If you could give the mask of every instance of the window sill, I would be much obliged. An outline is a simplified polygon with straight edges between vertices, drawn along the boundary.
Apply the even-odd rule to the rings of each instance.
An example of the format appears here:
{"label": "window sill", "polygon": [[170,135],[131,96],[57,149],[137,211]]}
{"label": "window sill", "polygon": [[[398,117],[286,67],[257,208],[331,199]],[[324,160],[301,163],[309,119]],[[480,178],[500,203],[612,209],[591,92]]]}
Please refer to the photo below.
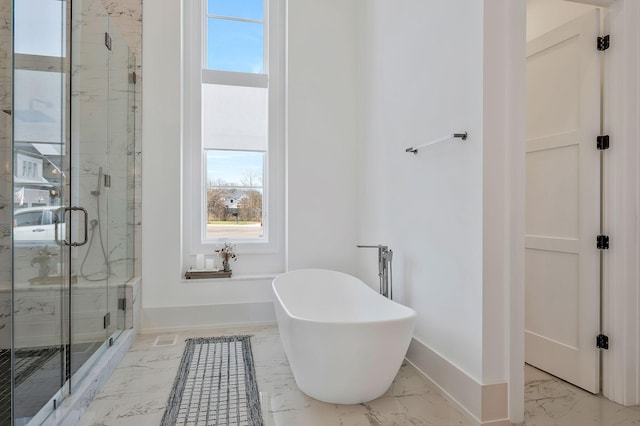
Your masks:
{"label": "window sill", "polygon": [[271,281],[281,273],[272,273],[270,274],[243,274],[233,275],[229,278],[210,278],[188,279],[181,278],[180,283],[204,283],[208,284],[213,283],[236,283],[248,281],[262,281],[267,280]]}

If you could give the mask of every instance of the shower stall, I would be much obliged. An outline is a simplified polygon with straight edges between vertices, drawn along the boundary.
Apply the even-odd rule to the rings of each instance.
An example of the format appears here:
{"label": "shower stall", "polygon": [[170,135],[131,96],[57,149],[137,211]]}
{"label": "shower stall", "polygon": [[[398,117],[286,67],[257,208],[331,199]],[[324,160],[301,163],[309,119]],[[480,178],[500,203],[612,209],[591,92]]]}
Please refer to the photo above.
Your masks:
{"label": "shower stall", "polygon": [[0,0],[0,257],[0,425],[41,424],[73,395],[97,363],[131,324],[127,311],[127,283],[134,275],[135,58],[102,0]]}

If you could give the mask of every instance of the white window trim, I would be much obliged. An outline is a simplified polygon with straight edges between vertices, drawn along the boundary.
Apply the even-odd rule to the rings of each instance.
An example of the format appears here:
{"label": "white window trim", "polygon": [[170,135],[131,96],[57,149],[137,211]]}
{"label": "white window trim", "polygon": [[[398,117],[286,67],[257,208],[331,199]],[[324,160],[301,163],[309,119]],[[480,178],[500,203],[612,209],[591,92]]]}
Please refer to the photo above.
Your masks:
{"label": "white window trim", "polygon": [[223,71],[215,70],[202,69],[202,83],[217,84],[241,86],[245,87],[268,88],[268,74],[259,74]]}
{"label": "white window trim", "polygon": [[182,97],[182,185],[182,258],[183,270],[195,264],[195,255],[199,253],[210,254],[223,243],[205,240],[202,226],[206,203],[205,178],[205,157],[203,153],[201,117],[201,82],[258,87],[267,87],[268,81],[269,117],[267,160],[265,166],[264,199],[265,241],[251,240],[228,240],[236,245],[239,256],[238,269],[245,274],[280,272],[284,266],[284,235],[285,231],[284,186],[284,11],[283,0],[270,0],[269,7],[265,9],[265,33],[269,40],[268,58],[265,56],[265,69],[269,70],[270,79],[264,74],[238,73],[203,69],[205,39],[201,35],[206,16],[203,12],[204,0],[183,0]]}

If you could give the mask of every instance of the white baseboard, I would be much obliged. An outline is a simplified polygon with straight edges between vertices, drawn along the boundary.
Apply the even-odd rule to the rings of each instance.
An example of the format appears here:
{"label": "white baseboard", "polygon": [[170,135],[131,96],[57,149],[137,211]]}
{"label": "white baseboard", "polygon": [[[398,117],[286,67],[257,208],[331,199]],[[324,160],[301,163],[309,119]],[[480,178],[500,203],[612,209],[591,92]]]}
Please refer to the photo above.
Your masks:
{"label": "white baseboard", "polygon": [[424,377],[430,383],[439,390],[444,397],[454,406],[458,409],[475,425],[507,426],[512,424],[508,419],[508,387],[506,382],[487,384],[481,384],[443,357],[418,340],[413,338],[409,347],[406,358]]}
{"label": "white baseboard", "polygon": [[141,332],[144,333],[229,327],[253,325],[275,324],[276,320],[273,302],[262,302],[240,303],[229,304],[167,307],[143,308],[143,319]]}

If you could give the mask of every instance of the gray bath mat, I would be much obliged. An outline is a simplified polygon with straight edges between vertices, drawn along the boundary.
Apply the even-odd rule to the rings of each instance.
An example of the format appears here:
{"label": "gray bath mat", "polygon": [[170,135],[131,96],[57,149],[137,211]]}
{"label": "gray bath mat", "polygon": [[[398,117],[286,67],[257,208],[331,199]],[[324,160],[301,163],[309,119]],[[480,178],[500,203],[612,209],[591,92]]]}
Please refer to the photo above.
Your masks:
{"label": "gray bath mat", "polygon": [[250,336],[230,336],[224,337],[198,338],[188,339],[177,375],[167,404],[167,408],[162,419],[161,426],[188,425],[236,425],[259,426],[263,425],[250,341]]}

